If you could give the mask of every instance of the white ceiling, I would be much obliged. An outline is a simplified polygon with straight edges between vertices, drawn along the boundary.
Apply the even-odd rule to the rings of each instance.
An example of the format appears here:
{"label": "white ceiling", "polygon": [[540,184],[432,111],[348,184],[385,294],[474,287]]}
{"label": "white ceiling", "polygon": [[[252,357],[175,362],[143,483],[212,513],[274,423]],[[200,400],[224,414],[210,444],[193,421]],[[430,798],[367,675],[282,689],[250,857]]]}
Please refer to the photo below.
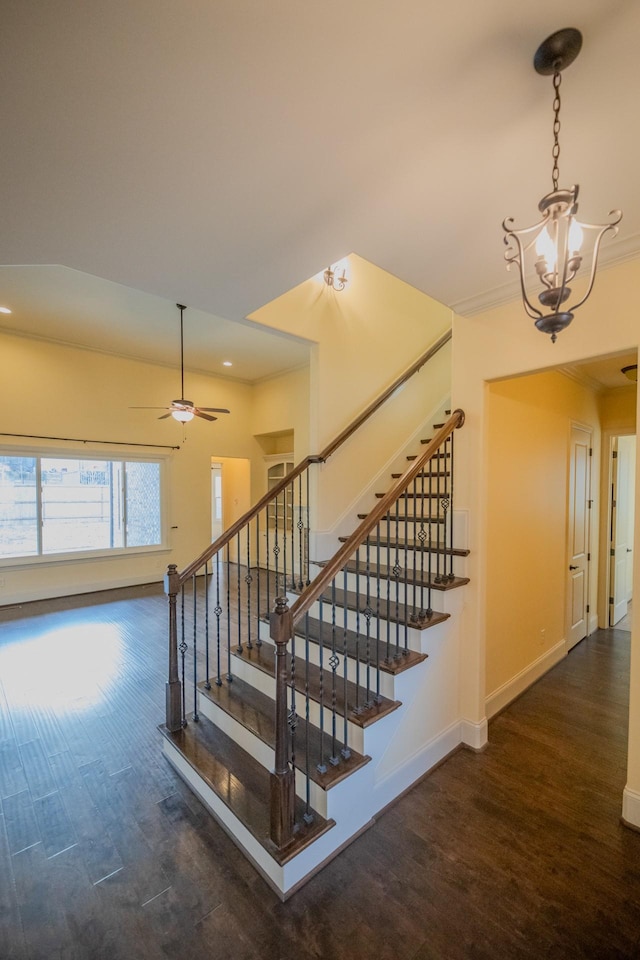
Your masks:
{"label": "white ceiling", "polygon": [[[0,302],[11,306],[12,314],[0,314],[0,330],[86,347],[90,349],[177,367],[180,363],[180,313],[175,302],[64,267],[50,266],[0,266]],[[184,359],[186,368],[251,383],[308,363],[309,343],[267,331],[247,321],[235,322],[189,307],[184,312]],[[232,367],[223,366],[224,361],[231,361]]]}
{"label": "white ceiling", "polygon": [[[517,279],[504,268],[501,220],[511,214],[519,227],[537,220],[537,200],[551,188],[552,79],[535,74],[532,56],[542,39],[563,26],[577,26],[584,34],[583,52],[563,76],[560,186],[580,182],[581,216],[593,222],[603,221],[614,206],[625,211],[619,238],[602,250],[605,261],[640,253],[640,205],[638,97],[640,90],[640,4],[635,0],[544,0],[525,4],[504,0],[395,0],[326,0],[322,5],[291,0],[263,4],[250,0],[50,0],[4,0],[0,38],[2,116],[0,264],[56,264],[118,284],[203,311],[197,325],[215,327],[218,346],[223,338],[216,316],[235,322],[352,250],[463,313],[518,295]],[[160,334],[141,309],[128,317],[126,330],[103,316],[104,346],[130,335],[134,353],[146,355],[150,332],[156,343]],[[42,321],[70,340],[77,335],[67,307]],[[166,351],[175,331],[166,319]]]}

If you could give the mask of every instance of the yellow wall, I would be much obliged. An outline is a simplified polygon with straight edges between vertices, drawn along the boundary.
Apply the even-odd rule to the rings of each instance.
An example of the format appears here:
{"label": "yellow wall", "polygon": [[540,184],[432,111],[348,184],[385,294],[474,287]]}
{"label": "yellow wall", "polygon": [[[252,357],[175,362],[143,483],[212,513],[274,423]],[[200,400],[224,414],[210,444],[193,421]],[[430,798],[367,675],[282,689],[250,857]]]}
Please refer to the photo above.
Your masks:
{"label": "yellow wall", "polygon": [[[353,254],[348,259],[350,282],[341,293],[327,287],[321,279],[310,279],[254,313],[250,318],[260,324],[313,340],[310,374],[310,416],[309,451],[317,454],[329,443],[451,325],[451,311],[421,292]],[[315,524],[317,530],[328,530],[376,472],[423,421],[437,403],[450,393],[450,354],[444,351],[437,361],[422,371],[345,449],[318,472]]]}
{"label": "yellow wall", "polygon": [[[564,588],[566,580],[566,542],[568,523],[568,455],[571,421],[593,428],[592,488],[595,494],[592,516],[597,518],[600,438],[597,398],[592,391],[558,373],[551,372],[489,384],[487,398],[487,485],[487,598],[486,695],[490,699],[499,689],[565,640],[567,627]],[[590,604],[593,615],[597,588],[598,526],[594,522],[591,541]]]}
{"label": "yellow wall", "polygon": [[19,450],[34,446],[83,456],[166,455],[169,463],[168,516],[168,549],[162,553],[3,567],[0,604],[161,579],[169,561],[184,566],[210,543],[211,523],[210,494],[210,457],[247,457],[262,464],[262,452],[251,436],[252,387],[227,380],[188,373],[190,392],[201,405],[226,406],[232,411],[212,423],[195,420],[184,428],[172,419],[159,421],[155,410],[128,410],[130,405],[165,405],[175,394],[177,370],[103,354],[15,336],[0,335],[2,374],[0,381],[0,432],[110,441],[180,446],[176,451],[129,446],[2,438],[2,444]]}
{"label": "yellow wall", "polygon": [[[518,300],[472,317],[454,317],[453,403],[466,411],[466,422],[458,440],[457,498],[458,506],[469,510],[471,554],[467,566],[471,577],[464,614],[461,686],[462,714],[472,722],[481,722],[485,715],[485,667],[487,643],[487,553],[491,532],[488,524],[489,470],[486,441],[489,428],[486,395],[486,381],[539,371],[598,356],[627,352],[638,348],[640,337],[640,261],[633,260],[600,272],[590,299],[578,312],[572,325],[559,336],[556,344],[536,330]],[[625,799],[627,818],[640,825],[640,622],[637,618],[632,635],[628,775]],[[640,563],[634,571],[634,594],[640,597]],[[636,511],[635,553],[640,545],[640,511]]]}
{"label": "yellow wall", "polygon": [[[309,380],[309,368],[305,367],[261,382],[254,385],[251,424],[251,431],[254,436],[293,432],[293,446],[294,462],[299,463],[309,452],[310,411]],[[252,490],[252,499],[257,500],[266,490],[266,465],[260,470],[256,467]],[[290,440],[286,439],[286,449],[282,449],[282,445],[275,438],[271,452],[291,453]]]}

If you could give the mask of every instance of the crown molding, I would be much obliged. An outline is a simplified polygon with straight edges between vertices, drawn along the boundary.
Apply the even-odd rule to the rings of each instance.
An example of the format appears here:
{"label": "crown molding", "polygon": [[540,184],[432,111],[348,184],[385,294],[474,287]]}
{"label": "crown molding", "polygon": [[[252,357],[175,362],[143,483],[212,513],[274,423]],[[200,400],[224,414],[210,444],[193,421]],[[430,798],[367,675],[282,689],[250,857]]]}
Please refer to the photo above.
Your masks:
{"label": "crown molding", "polygon": [[[520,287],[514,276],[514,280],[469,298],[453,302],[450,306],[455,313],[461,316],[472,316],[520,299]],[[608,269],[628,261],[640,258],[640,233],[613,242],[601,251],[599,258],[599,270]]]}

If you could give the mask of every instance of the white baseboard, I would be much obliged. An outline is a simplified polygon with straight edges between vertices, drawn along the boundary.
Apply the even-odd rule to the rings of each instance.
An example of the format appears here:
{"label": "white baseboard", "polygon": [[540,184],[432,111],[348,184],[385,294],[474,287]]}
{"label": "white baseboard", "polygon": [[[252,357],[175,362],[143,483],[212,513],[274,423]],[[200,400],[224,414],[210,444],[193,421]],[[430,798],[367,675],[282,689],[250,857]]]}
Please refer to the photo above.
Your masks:
{"label": "white baseboard", "polygon": [[627,825],[640,830],[640,793],[629,788],[625,787],[623,794],[622,821]]}
{"label": "white baseboard", "polygon": [[488,721],[486,717],[481,721],[476,723],[468,720],[461,720],[461,742],[466,746],[475,751],[480,751],[484,750],[488,742]]}
{"label": "white baseboard", "polygon": [[598,617],[597,613],[590,613],[588,623],[588,634],[589,636],[598,629]]}
{"label": "white baseboard", "polygon": [[162,582],[163,575],[149,573],[141,576],[127,576],[84,583],[74,583],[70,580],[64,584],[24,590],[12,591],[2,598],[1,606],[14,606],[29,602],[46,600],[105,591],[127,587]]}
{"label": "white baseboard", "polygon": [[485,715],[490,719],[498,713],[555,665],[566,655],[566,643],[564,638],[512,678],[498,688],[485,699]]}

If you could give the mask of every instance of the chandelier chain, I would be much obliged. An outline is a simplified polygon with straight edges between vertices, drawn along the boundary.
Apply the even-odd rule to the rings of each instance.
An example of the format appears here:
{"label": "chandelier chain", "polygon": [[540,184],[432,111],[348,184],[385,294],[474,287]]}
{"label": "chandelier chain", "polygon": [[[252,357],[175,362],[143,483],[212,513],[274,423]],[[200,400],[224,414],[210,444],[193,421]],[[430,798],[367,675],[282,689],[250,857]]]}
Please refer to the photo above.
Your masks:
{"label": "chandelier chain", "polygon": [[554,143],[552,151],[553,164],[552,173],[552,180],[554,193],[558,190],[559,176],[559,164],[560,146],[559,142],[560,122],[560,114],[561,100],[560,95],[561,73],[556,69],[553,76],[553,85],[555,93],[553,102],[554,118],[553,128],[554,138]]}

